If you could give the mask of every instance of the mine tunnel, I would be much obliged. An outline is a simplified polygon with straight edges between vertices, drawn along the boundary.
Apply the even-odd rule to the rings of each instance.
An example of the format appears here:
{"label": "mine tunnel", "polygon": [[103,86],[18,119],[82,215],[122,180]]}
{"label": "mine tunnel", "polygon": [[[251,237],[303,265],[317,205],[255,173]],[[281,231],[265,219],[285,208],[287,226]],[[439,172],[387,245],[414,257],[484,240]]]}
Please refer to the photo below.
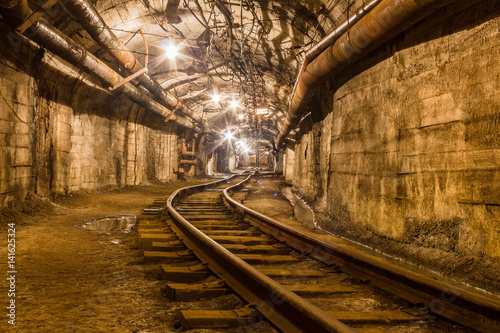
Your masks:
{"label": "mine tunnel", "polygon": [[1,331],[38,332],[313,332],[500,332],[500,1],[487,0],[0,0],[0,165]]}

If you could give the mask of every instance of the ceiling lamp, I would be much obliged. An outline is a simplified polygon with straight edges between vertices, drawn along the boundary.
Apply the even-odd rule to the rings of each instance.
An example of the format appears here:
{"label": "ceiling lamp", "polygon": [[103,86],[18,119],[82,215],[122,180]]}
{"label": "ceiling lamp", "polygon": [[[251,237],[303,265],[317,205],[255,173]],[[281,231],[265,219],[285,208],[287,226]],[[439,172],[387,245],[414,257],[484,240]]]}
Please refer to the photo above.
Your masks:
{"label": "ceiling lamp", "polygon": [[178,54],[178,47],[175,45],[171,43],[170,43],[165,47],[166,57],[169,59],[175,59],[175,58]]}
{"label": "ceiling lamp", "polygon": [[229,102],[231,107],[234,109],[236,109],[238,107],[239,103],[237,100],[233,99],[233,100]]}
{"label": "ceiling lamp", "polygon": [[225,134],[225,138],[228,140],[234,139],[233,138],[234,136],[232,132],[228,130],[227,131]]}
{"label": "ceiling lamp", "polygon": [[220,99],[221,101],[221,96],[218,94],[216,93],[212,95],[212,99],[215,103],[219,103]]}
{"label": "ceiling lamp", "polygon": [[269,113],[269,109],[267,108],[257,108],[256,110],[256,114],[257,116],[261,116],[268,115]]}

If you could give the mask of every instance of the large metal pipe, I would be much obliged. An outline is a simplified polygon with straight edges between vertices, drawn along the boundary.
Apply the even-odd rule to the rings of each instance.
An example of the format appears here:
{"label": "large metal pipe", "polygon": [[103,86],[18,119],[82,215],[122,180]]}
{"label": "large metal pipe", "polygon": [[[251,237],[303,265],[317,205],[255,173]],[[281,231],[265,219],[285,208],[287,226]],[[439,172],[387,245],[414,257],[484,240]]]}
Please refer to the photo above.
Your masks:
{"label": "large metal pipe", "polygon": [[[23,35],[75,66],[98,78],[106,84],[112,85],[124,79],[121,76],[81,46],[54,28],[49,26],[44,20],[40,19],[30,26],[23,34]],[[118,92],[122,93],[134,102],[148,110],[153,112],[165,118],[171,114],[171,111],[156,102],[141,92],[140,92],[133,84],[127,83],[120,87]],[[0,3],[0,13],[5,22],[9,24],[14,29],[26,20],[31,13],[26,0],[21,0],[14,4],[12,0],[10,4]],[[200,131],[193,123],[186,119],[173,115],[170,119],[179,125],[188,128]]]}
{"label": "large metal pipe", "polygon": [[379,4],[341,36],[334,43],[308,64],[297,79],[295,90],[290,102],[288,111],[284,126],[276,140],[276,149],[281,146],[289,132],[299,123],[301,115],[321,84],[334,75],[396,36],[438,9],[454,1],[455,0],[383,0]]}
{"label": "large metal pipe", "polygon": [[342,23],[335,28],[331,33],[326,36],[306,53],[298,74],[297,79],[294,86],[292,91],[291,98],[294,96],[298,81],[308,64],[315,59],[330,46],[343,34],[352,26],[356,23],[362,18],[378,4],[383,0],[372,0],[365,4],[364,4],[354,11],[354,14],[350,16]]}
{"label": "large metal pipe", "polygon": [[[122,67],[134,73],[144,69],[134,56],[109,28],[100,15],[88,0],[68,0],[63,2],[64,5],[96,42],[119,62]],[[188,108],[177,98],[163,89],[159,83],[146,72],[139,76],[137,79],[146,89],[152,93],[161,104],[169,108],[176,110],[189,117],[199,124],[207,130],[209,126],[207,121],[203,119],[194,112]]]}

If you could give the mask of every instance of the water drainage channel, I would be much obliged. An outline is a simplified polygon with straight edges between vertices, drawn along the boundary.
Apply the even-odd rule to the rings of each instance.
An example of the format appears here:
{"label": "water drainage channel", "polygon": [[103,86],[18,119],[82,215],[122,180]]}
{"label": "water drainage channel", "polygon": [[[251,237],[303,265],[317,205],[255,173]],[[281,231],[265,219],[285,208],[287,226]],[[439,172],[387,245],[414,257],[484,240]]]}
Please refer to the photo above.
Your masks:
{"label": "water drainage channel", "polygon": [[[447,300],[438,314],[483,332],[499,331],[500,305],[493,300],[442,285],[438,282],[389,265],[369,256],[363,257],[309,236],[301,235],[298,231],[238,203],[229,196],[228,188],[235,190],[242,187],[245,180],[234,177],[229,180],[221,180],[207,184],[179,189],[166,200],[166,206],[169,216],[166,222],[159,212],[165,201],[159,200],[139,217],[139,239],[147,262],[184,263],[178,266],[162,266],[161,277],[169,282],[163,291],[171,300],[184,301],[214,297],[234,292],[249,305],[241,309],[221,311],[187,310],[181,311],[181,320],[174,325],[176,329],[229,327],[250,325],[264,318],[281,332],[356,332],[355,328],[365,329],[369,327],[382,330],[396,327],[403,333],[431,319],[434,315],[400,301],[379,296],[380,292],[375,286],[389,291],[414,304],[427,304],[445,295]],[[375,304],[369,311],[355,306],[361,300]],[[213,273],[218,279],[209,283],[202,282]],[[185,263],[194,261],[198,263],[187,267]],[[340,310],[335,308],[341,303]]]}

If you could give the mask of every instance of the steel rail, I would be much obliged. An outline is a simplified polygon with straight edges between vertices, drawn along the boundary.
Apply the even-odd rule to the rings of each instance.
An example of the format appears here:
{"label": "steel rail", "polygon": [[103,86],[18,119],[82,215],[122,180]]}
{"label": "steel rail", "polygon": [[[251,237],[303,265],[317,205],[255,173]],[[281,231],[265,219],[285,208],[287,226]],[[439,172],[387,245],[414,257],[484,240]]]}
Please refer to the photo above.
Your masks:
{"label": "steel rail", "polygon": [[500,301],[465,289],[442,282],[393,264],[383,259],[331,243],[326,242],[313,236],[303,234],[299,229],[294,228],[245,206],[230,197],[229,191],[240,189],[252,176],[224,190],[223,195],[228,206],[245,215],[246,220],[263,231],[286,243],[293,248],[307,253],[314,258],[328,265],[336,264],[340,266],[343,271],[363,279],[369,279],[380,288],[406,300],[413,304],[424,303],[432,313],[478,331],[487,333],[494,332],[500,332]]}
{"label": "steel rail", "polygon": [[323,311],[306,301],[256,269],[239,258],[208,237],[182,217],[180,213],[175,210],[173,203],[182,196],[203,189],[219,185],[228,180],[225,179],[206,184],[187,187],[175,191],[167,200],[167,208],[174,224],[172,228],[178,235],[182,241],[201,261],[206,263],[208,268],[219,277],[237,294],[249,303],[254,305],[256,310],[260,312],[272,325],[283,332],[347,332],[351,333],[356,331],[343,324]]}

